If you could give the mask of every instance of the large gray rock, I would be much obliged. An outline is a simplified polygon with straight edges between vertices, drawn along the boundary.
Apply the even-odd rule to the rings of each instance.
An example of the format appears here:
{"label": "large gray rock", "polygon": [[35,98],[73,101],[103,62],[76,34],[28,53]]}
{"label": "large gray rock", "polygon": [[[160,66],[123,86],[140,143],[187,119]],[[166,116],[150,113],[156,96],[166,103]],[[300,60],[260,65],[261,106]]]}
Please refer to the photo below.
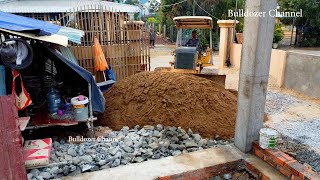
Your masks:
{"label": "large gray rock", "polygon": [[174,156],[180,155],[182,152],[179,150],[175,150],[177,151],[173,151],[172,154]]}
{"label": "large gray rock", "polygon": [[43,180],[45,179],[41,176],[39,176],[34,179],[38,180]]}
{"label": "large gray rock", "polygon": [[27,175],[27,179],[30,180],[34,177],[32,173],[28,173]]}
{"label": "large gray rock", "polygon": [[163,147],[168,148],[170,144],[170,140],[166,139],[165,139],[161,141],[160,140],[159,145]]}
{"label": "large gray rock", "polygon": [[111,162],[109,162],[106,164],[100,167],[100,169],[106,169],[110,168],[113,162],[112,160]]}
{"label": "large gray rock", "polygon": [[96,153],[96,149],[90,148],[91,149],[86,149],[85,152],[87,154],[95,154]]}
{"label": "large gray rock", "polygon": [[124,140],[124,145],[127,146],[132,146],[133,145],[133,141],[130,139],[126,137]]}
{"label": "large gray rock", "polygon": [[120,149],[117,147],[115,148],[111,148],[109,151],[109,152],[111,155],[115,155]]}
{"label": "large gray rock", "polygon": [[89,155],[83,155],[85,156],[81,156],[80,158],[84,163],[91,164],[93,161],[92,157]]}
{"label": "large gray rock", "polygon": [[177,144],[170,144],[169,147],[169,149],[174,150],[175,150],[179,147],[178,146]]}
{"label": "large gray rock", "polygon": [[179,135],[183,136],[184,135],[186,134],[186,131],[180,127],[178,127],[177,131]]}
{"label": "large gray rock", "polygon": [[122,153],[119,151],[114,155],[114,158],[121,158]]}
{"label": "large gray rock", "polygon": [[149,143],[149,147],[154,150],[159,148],[159,144],[155,142],[154,142],[150,144]]}
{"label": "large gray rock", "polygon": [[211,147],[218,144],[219,143],[215,140],[209,140],[207,143],[207,145]]}
{"label": "large gray rock", "polygon": [[168,129],[170,131],[176,131],[177,129],[177,128],[173,126],[169,126]]}
{"label": "large gray rock", "polygon": [[41,173],[39,169],[33,169],[29,172],[35,177],[39,176],[40,172]]}
{"label": "large gray rock", "polygon": [[126,146],[128,147],[123,147],[124,151],[128,153],[133,153],[134,151],[134,149],[130,147]]}
{"label": "large gray rock", "polygon": [[113,147],[116,147],[120,144],[116,141],[112,141],[111,144]]}
{"label": "large gray rock", "polygon": [[69,168],[70,172],[71,172],[75,171],[77,167],[73,165],[70,165]]}
{"label": "large gray rock", "polygon": [[161,134],[160,131],[156,130],[153,131],[153,136],[156,137],[160,137]]}
{"label": "large gray rock", "polygon": [[107,162],[107,160],[101,160],[97,163],[101,166],[102,166],[106,164]]}
{"label": "large gray rock", "polygon": [[55,151],[56,156],[59,157],[63,157],[64,155],[65,154],[59,151]]}
{"label": "large gray rock", "polygon": [[193,134],[192,136],[195,141],[198,142],[202,139],[200,135],[198,134]]}
{"label": "large gray rock", "polygon": [[65,176],[69,174],[69,170],[70,171],[68,166],[64,166],[62,169],[63,173]]}
{"label": "large gray rock", "polygon": [[157,124],[159,125],[156,125],[156,130],[161,131],[163,130],[163,126],[161,124]]}
{"label": "large gray rock", "polygon": [[38,175],[44,178],[45,179],[50,179],[52,175],[48,172],[42,172]]}
{"label": "large gray rock", "polygon": [[54,175],[59,173],[59,167],[57,166],[53,167],[52,167],[50,171],[50,174]]}
{"label": "large gray rock", "polygon": [[58,148],[60,145],[60,143],[56,141],[54,141],[53,144],[54,149]]}
{"label": "large gray rock", "polygon": [[77,167],[76,168],[73,172],[68,175],[71,176],[75,176],[79,174],[81,174],[81,168]]}
{"label": "large gray rock", "polygon": [[159,154],[161,153],[157,153],[153,155],[152,158],[155,159],[159,159],[161,155]]}
{"label": "large gray rock", "polygon": [[64,155],[64,159],[67,161],[71,161],[73,159],[71,155],[65,154]]}
{"label": "large gray rock", "polygon": [[146,130],[154,130],[154,126],[149,125],[145,125],[143,128]]}
{"label": "large gray rock", "polygon": [[145,159],[142,157],[135,157],[134,159],[134,163],[135,162],[139,163],[144,161]]}
{"label": "large gray rock", "polygon": [[93,165],[85,164],[81,166],[81,172],[85,172],[90,170],[90,169],[94,167]]}
{"label": "large gray rock", "polygon": [[142,142],[138,141],[134,141],[133,144],[134,142],[133,147],[135,148],[139,148],[142,144]]}
{"label": "large gray rock", "polygon": [[70,148],[67,150],[67,154],[72,156],[75,157],[77,156],[77,153],[75,149],[74,148]]}
{"label": "large gray rock", "polygon": [[134,128],[135,130],[139,130],[140,128],[139,124],[138,126],[137,124]]}
{"label": "large gray rock", "polygon": [[197,143],[193,142],[195,141],[190,140],[186,140],[184,143],[186,147],[187,148],[198,147]]}
{"label": "large gray rock", "polygon": [[112,163],[111,167],[115,167],[119,166],[121,162],[120,159],[114,159],[116,160]]}
{"label": "large gray rock", "polygon": [[178,143],[179,142],[179,138],[176,136],[172,136],[174,137],[170,138],[171,142],[174,143]]}
{"label": "large gray rock", "polygon": [[82,159],[79,157],[75,157],[74,159],[73,157],[72,163],[76,165],[80,164],[81,161],[82,163]]}
{"label": "large gray rock", "polygon": [[207,139],[201,139],[198,143],[199,147],[202,147],[207,146],[207,141],[208,143]]}
{"label": "large gray rock", "polygon": [[179,144],[177,147],[177,149],[182,151],[182,150],[186,149],[186,146],[182,144]]}

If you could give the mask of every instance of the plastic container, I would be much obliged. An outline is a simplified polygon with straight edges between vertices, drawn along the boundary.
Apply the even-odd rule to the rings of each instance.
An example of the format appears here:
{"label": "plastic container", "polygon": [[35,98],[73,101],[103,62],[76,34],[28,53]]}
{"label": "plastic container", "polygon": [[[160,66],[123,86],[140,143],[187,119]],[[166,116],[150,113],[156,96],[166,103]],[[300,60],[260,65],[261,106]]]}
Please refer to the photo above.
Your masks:
{"label": "plastic container", "polygon": [[71,99],[71,103],[73,107],[73,112],[75,120],[80,121],[87,121],[88,117],[89,119],[88,112],[88,102],[89,102],[88,98],[84,96],[80,96],[80,98],[79,100],[79,96],[78,96]]}
{"label": "plastic container", "polygon": [[60,95],[59,91],[52,87],[49,91],[47,95],[47,99],[48,111],[52,114],[58,113],[57,112],[61,106],[61,102]]}
{"label": "plastic container", "polygon": [[278,132],[275,130],[268,128],[261,128],[259,134],[260,132],[260,137],[259,144],[261,148],[265,149],[270,148],[274,148],[276,145],[278,137]]}

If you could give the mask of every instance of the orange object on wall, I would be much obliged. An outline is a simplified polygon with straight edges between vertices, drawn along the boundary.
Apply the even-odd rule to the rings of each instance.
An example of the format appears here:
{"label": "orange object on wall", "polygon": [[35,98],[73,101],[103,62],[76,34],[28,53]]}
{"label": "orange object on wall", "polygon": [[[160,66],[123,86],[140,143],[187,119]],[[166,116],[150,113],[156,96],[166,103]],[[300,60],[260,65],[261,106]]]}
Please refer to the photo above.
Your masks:
{"label": "orange object on wall", "polygon": [[101,46],[97,38],[95,36],[94,41],[94,51],[95,67],[96,71],[104,71],[108,69],[109,69],[106,59]]}

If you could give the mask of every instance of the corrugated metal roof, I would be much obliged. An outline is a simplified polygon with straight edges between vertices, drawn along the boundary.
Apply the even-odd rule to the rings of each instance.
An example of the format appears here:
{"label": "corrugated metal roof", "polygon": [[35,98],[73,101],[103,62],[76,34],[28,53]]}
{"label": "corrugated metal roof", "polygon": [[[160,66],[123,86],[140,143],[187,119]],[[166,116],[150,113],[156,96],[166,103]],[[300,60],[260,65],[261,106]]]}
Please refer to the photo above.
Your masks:
{"label": "corrugated metal roof", "polygon": [[88,6],[100,6],[114,12],[122,12],[135,13],[139,12],[139,7],[137,6],[116,3],[112,2],[96,0],[21,0],[19,1],[15,0],[11,1],[0,2],[0,11],[12,13],[50,13],[67,12],[73,9]]}

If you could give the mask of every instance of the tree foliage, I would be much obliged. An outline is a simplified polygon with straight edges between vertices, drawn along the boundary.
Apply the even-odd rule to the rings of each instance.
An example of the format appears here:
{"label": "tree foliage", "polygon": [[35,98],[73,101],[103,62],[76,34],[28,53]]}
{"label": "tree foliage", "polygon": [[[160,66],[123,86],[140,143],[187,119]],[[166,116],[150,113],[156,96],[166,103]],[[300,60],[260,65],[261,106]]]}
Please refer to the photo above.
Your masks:
{"label": "tree foliage", "polygon": [[[301,8],[303,12],[303,17],[299,17],[295,18],[294,23],[295,21],[294,25],[302,26],[303,28],[303,46],[320,46],[320,4],[319,0],[280,0],[279,3],[282,11],[295,12],[300,11]],[[292,18],[283,18],[282,21],[286,24],[291,24],[292,22]]]}
{"label": "tree foliage", "polygon": [[[215,31],[218,31],[217,19],[215,18],[222,19],[235,19],[232,17],[228,17],[228,10],[235,10],[236,4],[236,0],[196,0],[196,3],[200,5],[202,9],[197,6],[195,6],[195,11],[196,15],[201,16],[209,16],[214,15],[213,19]],[[159,23],[169,25],[173,25],[173,20],[172,22],[173,17],[180,16],[191,16],[193,13],[193,0],[188,0],[188,1],[180,4],[169,7],[161,7],[158,13],[160,12],[161,14],[159,19]],[[167,5],[176,3],[182,1],[180,0],[162,0],[160,5]],[[240,8],[244,8],[244,6],[245,0],[237,0],[238,5],[238,9]],[[236,19],[240,21],[239,26],[237,29],[240,31],[242,31],[243,22],[243,18],[238,18]]]}

